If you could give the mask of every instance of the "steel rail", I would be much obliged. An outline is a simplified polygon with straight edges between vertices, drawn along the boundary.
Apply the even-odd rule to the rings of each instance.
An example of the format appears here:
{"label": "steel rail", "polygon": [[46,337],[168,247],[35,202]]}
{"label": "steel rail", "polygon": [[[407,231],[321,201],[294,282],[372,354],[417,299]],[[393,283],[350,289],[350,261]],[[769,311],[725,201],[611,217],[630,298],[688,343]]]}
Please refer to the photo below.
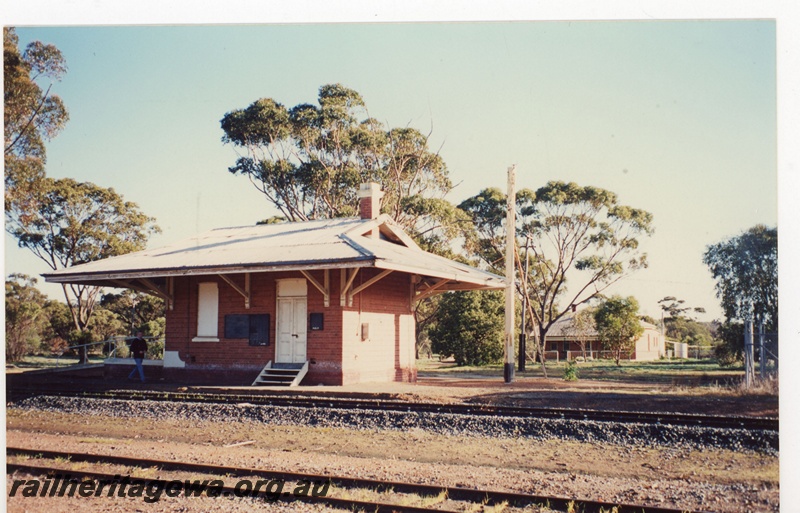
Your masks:
{"label": "steel rail", "polygon": [[246,404],[270,406],[285,406],[311,408],[316,407],[425,413],[555,419],[588,421],[705,427],[710,428],[779,431],[779,419],[764,417],[736,417],[712,415],[672,413],[531,407],[515,407],[459,403],[453,404],[425,403],[380,399],[356,399],[315,395],[299,396],[261,394],[170,392],[143,390],[70,391],[40,387],[8,389],[9,397],[23,397],[27,395],[49,395],[106,399],[172,401],[217,404]]}
{"label": "steel rail", "polygon": [[[684,509],[665,508],[656,506],[634,505],[565,497],[539,495],[456,487],[399,482],[341,476],[328,476],[293,472],[164,460],[95,454],[39,450],[14,447],[6,447],[7,456],[22,456],[51,459],[60,458],[75,462],[114,464],[129,467],[151,468],[156,467],[165,471],[182,471],[219,476],[249,476],[293,482],[303,480],[318,482],[326,480],[339,487],[368,489],[380,492],[389,491],[426,496],[443,496],[450,500],[476,503],[488,505],[506,504],[513,507],[523,507],[533,505],[543,505],[559,511],[579,511],[585,513],[598,513],[612,511],[620,513],[690,513]],[[7,473],[28,469],[46,473],[54,470],[44,467],[7,463]],[[377,511],[443,511],[422,508],[402,509],[407,506],[384,505],[393,509]],[[380,507],[380,503],[367,503],[370,511]],[[66,469],[55,469],[56,472],[79,473]],[[320,499],[324,502],[331,497],[308,498],[313,500]],[[296,500],[307,500],[304,496]],[[131,479],[141,479],[132,475]]]}

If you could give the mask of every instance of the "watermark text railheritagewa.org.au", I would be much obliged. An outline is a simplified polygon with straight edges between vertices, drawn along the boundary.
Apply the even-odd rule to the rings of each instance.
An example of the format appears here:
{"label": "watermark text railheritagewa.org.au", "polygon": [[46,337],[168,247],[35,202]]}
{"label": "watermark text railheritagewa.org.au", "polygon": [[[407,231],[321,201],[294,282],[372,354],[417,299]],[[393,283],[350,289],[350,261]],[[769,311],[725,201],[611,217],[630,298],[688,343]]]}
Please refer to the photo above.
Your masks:
{"label": "watermark text railheritagewa.org.au", "polygon": [[269,501],[276,501],[280,499],[301,499],[305,497],[315,497],[326,496],[330,487],[330,481],[315,481],[301,480],[296,482],[293,489],[286,488],[286,481],[276,479],[240,480],[232,487],[227,487],[222,480],[172,480],[135,478],[117,475],[112,479],[77,479],[68,474],[58,474],[44,479],[15,479],[10,487],[9,497],[21,496],[26,497],[128,497],[143,498],[144,502],[153,503],[164,497],[177,497],[182,495],[188,497],[241,497],[262,498]]}

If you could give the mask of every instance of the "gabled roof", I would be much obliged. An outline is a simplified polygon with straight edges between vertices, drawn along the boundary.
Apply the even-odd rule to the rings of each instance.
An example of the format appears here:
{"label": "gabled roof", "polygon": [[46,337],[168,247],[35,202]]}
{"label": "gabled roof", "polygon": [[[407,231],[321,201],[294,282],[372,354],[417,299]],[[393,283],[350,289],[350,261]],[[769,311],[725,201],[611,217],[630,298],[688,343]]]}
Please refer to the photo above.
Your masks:
{"label": "gabled roof", "polygon": [[[46,282],[88,284],[101,286],[118,287],[124,280],[189,275],[201,275],[341,268],[369,267],[410,273],[431,278],[448,280],[439,290],[499,289],[504,287],[506,281],[501,277],[424,251],[387,216],[383,215],[377,219],[341,218],[293,223],[284,223],[215,229],[169,245],[96,261],[44,274]],[[379,239],[368,236],[374,230],[378,231]]]}
{"label": "gabled roof", "polygon": [[[548,331],[545,337],[546,340],[573,340],[577,337],[573,333],[569,333],[572,326],[574,315],[569,315],[560,319],[553,324]],[[597,331],[592,327],[587,334],[585,338],[587,340],[595,340],[599,337]],[[656,326],[645,321],[640,320],[641,326],[646,329],[657,330]]]}

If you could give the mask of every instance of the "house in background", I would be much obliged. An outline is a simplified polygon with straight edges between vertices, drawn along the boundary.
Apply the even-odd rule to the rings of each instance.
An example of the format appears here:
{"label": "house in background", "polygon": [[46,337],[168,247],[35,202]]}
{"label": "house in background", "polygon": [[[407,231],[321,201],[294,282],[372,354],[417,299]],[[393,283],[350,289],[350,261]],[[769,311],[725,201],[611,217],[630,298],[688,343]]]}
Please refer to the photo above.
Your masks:
{"label": "house in background", "polygon": [[[593,329],[582,337],[578,336],[573,328],[573,314],[563,318],[553,324],[545,337],[545,348],[548,358],[556,358],[560,360],[567,360],[582,356],[581,341],[584,342],[587,357],[596,358],[611,358],[611,352],[604,350],[598,336],[597,332]],[[666,355],[665,339],[656,326],[644,321],[640,321],[645,332],[637,339],[631,352],[622,352],[622,359],[645,361],[658,359]]]}
{"label": "house in background", "polygon": [[379,214],[381,193],[378,184],[362,184],[360,191],[360,218],[346,218],[216,229],[159,249],[151,249],[63,269],[44,275],[47,282],[85,284],[106,287],[127,288],[160,296],[167,302],[163,374],[169,378],[218,383],[263,384],[293,383],[338,385],[373,381],[416,381],[414,303],[422,298],[452,290],[497,290],[505,287],[504,278],[424,251],[387,216]]}

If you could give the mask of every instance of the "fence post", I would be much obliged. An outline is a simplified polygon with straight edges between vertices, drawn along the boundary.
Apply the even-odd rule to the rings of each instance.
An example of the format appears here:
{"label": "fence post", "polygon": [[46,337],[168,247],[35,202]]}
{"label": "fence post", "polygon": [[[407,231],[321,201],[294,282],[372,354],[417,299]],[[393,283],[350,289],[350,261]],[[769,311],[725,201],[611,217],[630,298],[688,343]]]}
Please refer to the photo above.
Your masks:
{"label": "fence post", "polygon": [[754,379],[754,369],[753,346],[753,325],[752,321],[746,321],[744,327],[744,352],[745,374],[745,387],[748,389],[752,388]]}

